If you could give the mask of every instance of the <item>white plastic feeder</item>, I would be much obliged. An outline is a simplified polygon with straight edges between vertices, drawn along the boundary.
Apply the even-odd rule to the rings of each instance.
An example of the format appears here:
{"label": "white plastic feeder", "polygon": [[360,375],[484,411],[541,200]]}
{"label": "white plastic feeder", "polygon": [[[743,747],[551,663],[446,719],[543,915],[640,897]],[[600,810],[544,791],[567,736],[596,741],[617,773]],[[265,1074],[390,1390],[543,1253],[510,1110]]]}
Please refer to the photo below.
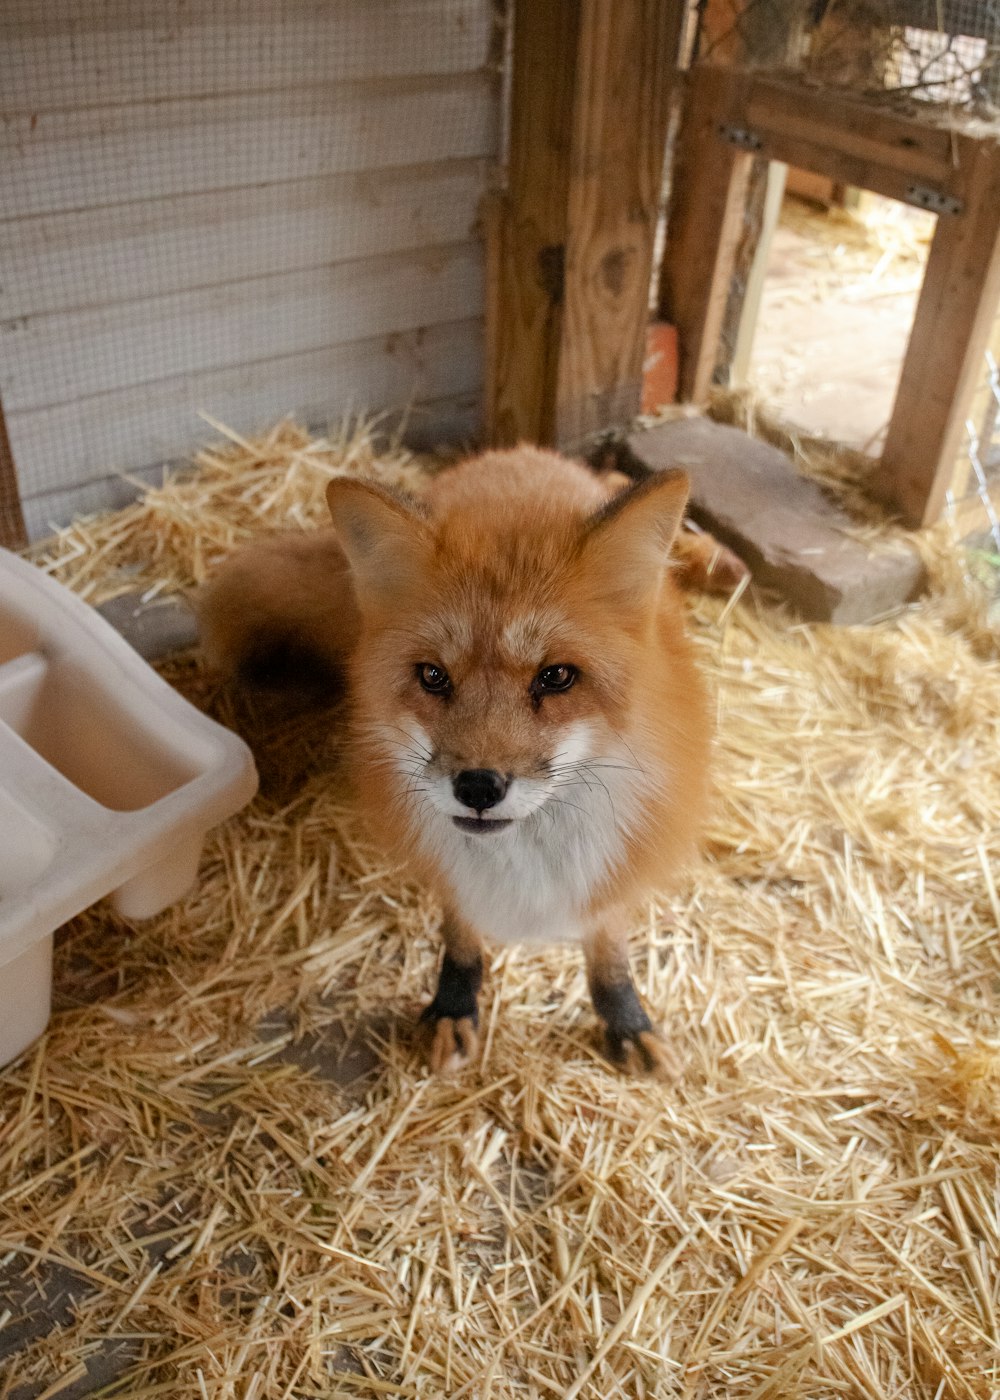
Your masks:
{"label": "white plastic feeder", "polygon": [[35,567],[0,548],[0,1066],[12,1060],[45,1029],[50,1014],[53,930],[107,894],[125,918],[150,918],[183,894],[193,884],[207,830],[245,806],[258,788],[251,751],[239,738],[201,713],[161,679],[95,611]]}

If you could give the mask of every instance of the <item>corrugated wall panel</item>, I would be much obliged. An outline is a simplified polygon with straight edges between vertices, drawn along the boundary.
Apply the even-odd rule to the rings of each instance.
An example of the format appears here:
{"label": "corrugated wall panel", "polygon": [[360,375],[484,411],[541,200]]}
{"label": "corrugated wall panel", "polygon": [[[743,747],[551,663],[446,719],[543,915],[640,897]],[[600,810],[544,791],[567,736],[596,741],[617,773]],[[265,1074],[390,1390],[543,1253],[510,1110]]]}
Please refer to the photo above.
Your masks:
{"label": "corrugated wall panel", "polygon": [[[82,485],[29,498],[22,505],[24,522],[31,538],[36,539],[48,534],[74,517],[105,509],[115,509],[134,500],[144,483],[155,485],[161,482],[165,471],[181,464],[161,462],[159,466],[139,470],[126,476],[99,477]],[[424,402],[408,411],[404,409],[392,415],[392,427],[401,421],[406,429],[407,439],[415,445],[432,447],[443,440],[454,444],[473,443],[479,426],[480,404],[478,388],[472,392]],[[320,431],[325,428],[325,419],[319,419],[313,424],[308,415],[300,412],[298,418]],[[216,436],[209,427],[203,427],[199,439],[206,441]],[[478,365],[477,349],[470,364]]]}
{"label": "corrugated wall panel", "polygon": [[22,490],[26,516],[33,524],[58,518],[44,502],[58,491],[65,502],[73,499],[72,490],[124,470],[123,463],[151,465],[173,461],[212,437],[200,413],[235,426],[269,424],[288,414],[320,426],[334,413],[365,410],[378,405],[409,409],[413,425],[422,437],[434,437],[435,424],[451,418],[437,418],[436,403],[479,393],[482,374],[481,321],[474,319],[289,356],[114,392],[62,406],[26,412],[12,418],[9,427],[29,460],[56,461],[72,456],[82,470],[77,481],[34,492]]}
{"label": "corrugated wall panel", "polygon": [[0,358],[7,366],[3,401],[8,418],[16,424],[20,411],[45,407],[187,374],[191,375],[355,341],[462,318],[482,302],[481,258],[477,244],[415,250],[115,304],[108,307],[24,317],[0,323]]}
{"label": "corrugated wall panel", "polygon": [[480,68],[491,40],[492,10],[480,0],[301,0],[280,5],[234,0],[44,0],[5,0],[3,21],[7,55],[0,54],[0,85],[6,110],[26,112],[153,101],[340,82],[372,77],[442,76]]}
{"label": "corrugated wall panel", "polygon": [[472,159],[329,176],[292,182],[191,195],[0,222],[4,276],[0,284],[0,320],[77,309],[330,264],[390,252],[452,244],[472,237],[477,203],[487,175],[482,160]]}
{"label": "corrugated wall panel", "polygon": [[425,434],[469,432],[481,376],[482,257],[474,232],[477,208],[496,148],[499,119],[491,0],[162,0],[8,0],[0,13],[0,383],[30,528],[114,496],[111,475],[178,459],[207,437],[199,409],[247,432],[286,412],[321,421],[344,411],[412,406]]}
{"label": "corrugated wall panel", "polygon": [[489,155],[496,139],[493,86],[484,73],[443,77],[382,80],[132,105],[11,114],[0,125],[0,205],[6,218],[128,203],[202,191],[220,190],[461,157]]}

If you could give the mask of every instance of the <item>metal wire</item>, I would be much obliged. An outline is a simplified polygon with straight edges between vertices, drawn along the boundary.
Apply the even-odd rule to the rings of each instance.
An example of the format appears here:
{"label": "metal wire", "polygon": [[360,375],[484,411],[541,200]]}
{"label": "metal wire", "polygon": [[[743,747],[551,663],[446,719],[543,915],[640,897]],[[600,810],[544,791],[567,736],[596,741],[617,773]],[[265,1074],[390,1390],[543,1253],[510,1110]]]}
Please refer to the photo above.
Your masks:
{"label": "metal wire", "polygon": [[985,470],[980,455],[980,440],[973,421],[967,420],[966,427],[968,440],[967,451],[977,483],[977,493],[983,505],[990,527],[990,532],[997,547],[1000,552],[1000,523],[993,503]]}
{"label": "metal wire", "polygon": [[1000,0],[701,0],[695,51],[697,59],[735,62],[752,68],[802,73],[827,85],[857,90],[867,96],[935,101],[985,117],[1000,117]]}
{"label": "metal wire", "polygon": [[[1000,425],[1000,367],[991,351],[987,351],[985,357],[990,398],[983,422],[978,425],[971,417],[965,423],[966,437],[965,451],[971,466],[973,484],[965,499],[978,495],[996,551],[1000,554],[1000,521],[994,501],[994,492],[1000,483],[1000,437],[997,430]],[[955,499],[949,492],[949,506],[954,508]]]}

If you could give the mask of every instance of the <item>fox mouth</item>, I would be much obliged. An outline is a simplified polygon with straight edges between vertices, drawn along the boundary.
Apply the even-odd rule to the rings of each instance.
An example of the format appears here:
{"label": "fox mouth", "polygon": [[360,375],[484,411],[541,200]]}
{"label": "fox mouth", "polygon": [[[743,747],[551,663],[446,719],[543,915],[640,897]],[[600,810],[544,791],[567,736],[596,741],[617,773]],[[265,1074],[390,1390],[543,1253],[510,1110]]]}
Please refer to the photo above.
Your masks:
{"label": "fox mouth", "polygon": [[495,833],[512,825],[512,819],[493,819],[481,817],[452,817],[452,821],[455,827],[464,832],[480,835],[485,835]]}

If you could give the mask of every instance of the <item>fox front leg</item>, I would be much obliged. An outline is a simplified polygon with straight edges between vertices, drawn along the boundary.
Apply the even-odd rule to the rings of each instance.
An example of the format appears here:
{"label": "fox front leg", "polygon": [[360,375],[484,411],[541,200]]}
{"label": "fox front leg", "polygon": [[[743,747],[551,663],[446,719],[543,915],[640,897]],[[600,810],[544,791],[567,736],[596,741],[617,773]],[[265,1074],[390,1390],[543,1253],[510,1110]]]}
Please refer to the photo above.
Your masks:
{"label": "fox front leg", "polygon": [[482,984],[483,962],[482,942],[476,932],[448,912],[443,924],[444,950],[435,997],[424,1011],[421,1019],[427,1029],[427,1059],[432,1072],[437,1073],[461,1067],[475,1061],[479,1052],[478,1024],[478,995]]}
{"label": "fox front leg", "polygon": [[584,943],[588,980],[593,1005],[603,1025],[606,1050],[609,1058],[622,1068],[646,1073],[662,1079],[674,1079],[679,1073],[679,1064],[660,1032],[654,1025],[641,1002],[629,969],[626,937],[623,926],[602,924],[585,938]]}

